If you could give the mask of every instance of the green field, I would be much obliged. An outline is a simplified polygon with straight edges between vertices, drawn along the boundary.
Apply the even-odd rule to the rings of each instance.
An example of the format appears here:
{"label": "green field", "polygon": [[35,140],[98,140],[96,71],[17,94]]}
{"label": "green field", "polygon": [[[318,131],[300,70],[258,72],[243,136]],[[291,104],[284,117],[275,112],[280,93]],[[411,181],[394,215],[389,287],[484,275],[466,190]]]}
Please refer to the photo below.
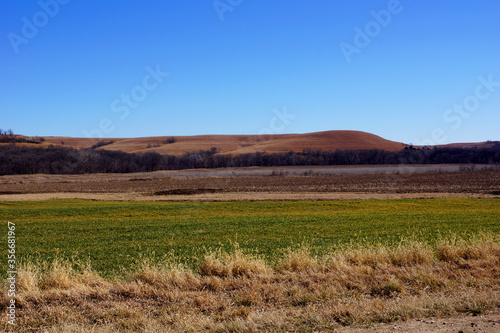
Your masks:
{"label": "green field", "polygon": [[[16,244],[18,257],[22,260],[51,260],[57,257],[67,258],[90,259],[93,268],[105,275],[115,275],[123,269],[132,269],[141,256],[158,258],[171,253],[190,266],[195,266],[206,251],[221,248],[228,251],[235,242],[242,248],[257,252],[271,261],[284,249],[306,243],[318,254],[340,245],[353,242],[395,244],[403,238],[413,237],[433,244],[438,238],[454,234],[465,237],[478,232],[500,233],[500,201],[493,199],[421,199],[415,200],[323,201],[283,202],[119,202],[104,201],[60,200],[34,202],[0,202],[0,215],[5,235],[7,234],[7,220],[16,223]],[[1,252],[2,258],[7,256],[7,246],[3,246]],[[6,270],[2,260],[2,274]]]}

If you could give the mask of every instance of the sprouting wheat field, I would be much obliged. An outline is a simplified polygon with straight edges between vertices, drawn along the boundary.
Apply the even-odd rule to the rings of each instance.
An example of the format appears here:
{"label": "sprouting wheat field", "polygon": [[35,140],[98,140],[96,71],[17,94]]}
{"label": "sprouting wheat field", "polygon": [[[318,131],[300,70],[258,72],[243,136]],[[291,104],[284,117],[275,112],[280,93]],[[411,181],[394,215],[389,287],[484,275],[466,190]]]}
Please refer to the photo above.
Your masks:
{"label": "sprouting wheat field", "polygon": [[[120,202],[103,201],[59,200],[37,202],[0,202],[0,220],[16,223],[16,247],[18,258],[22,262],[36,261],[49,262],[57,258],[90,261],[92,268],[104,276],[115,276],[135,268],[140,260],[148,258],[153,260],[172,255],[188,267],[196,268],[205,253],[219,249],[227,252],[237,243],[243,250],[258,254],[271,264],[284,250],[306,244],[314,253],[320,255],[345,244],[397,244],[403,239],[409,238],[431,244],[452,234],[466,238],[479,232],[500,234],[500,201],[495,199],[422,199],[415,200],[332,201],[300,202]],[[5,246],[0,255],[6,256]]]}
{"label": "sprouting wheat field", "polygon": [[[497,313],[500,306],[500,238],[500,204],[496,199],[433,199],[415,200],[243,202],[135,202],[64,200],[0,203],[0,217],[15,224],[16,255],[18,260],[15,298],[7,297],[12,284],[2,283],[0,305],[4,309],[15,299],[16,321],[20,332],[38,331],[59,332],[115,332],[140,331],[171,332],[238,332],[331,331],[343,326],[366,326],[425,317],[443,317]],[[0,318],[0,330],[8,330],[7,316]]]}

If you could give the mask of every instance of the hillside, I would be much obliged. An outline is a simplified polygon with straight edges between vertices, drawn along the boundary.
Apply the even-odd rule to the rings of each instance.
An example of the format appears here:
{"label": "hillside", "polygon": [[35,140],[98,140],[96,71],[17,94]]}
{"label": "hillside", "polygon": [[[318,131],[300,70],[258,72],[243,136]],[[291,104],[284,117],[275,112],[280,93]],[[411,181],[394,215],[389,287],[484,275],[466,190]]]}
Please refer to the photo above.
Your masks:
{"label": "hillside", "polygon": [[500,145],[500,141],[488,141],[486,142],[479,142],[459,143],[454,143],[434,146],[434,147],[439,148],[492,148],[496,146]]}
{"label": "hillside", "polygon": [[306,149],[333,150],[379,149],[390,151],[397,151],[404,148],[406,144],[387,140],[369,133],[358,131],[326,131],[303,134],[252,135],[208,135],[186,136],[176,136],[174,143],[167,143],[172,136],[167,136],[132,138],[116,138],[96,139],[65,137],[44,137],[45,141],[39,144],[29,143],[24,143],[20,145],[41,146],[55,145],[60,146],[69,146],[75,148],[88,148],[100,142],[110,143],[95,149],[118,150],[130,153],[137,153],[151,151],[167,154],[179,155],[188,152],[203,150],[210,150],[213,146],[222,154],[229,154],[233,155],[258,152],[275,153],[292,151],[301,152]]}

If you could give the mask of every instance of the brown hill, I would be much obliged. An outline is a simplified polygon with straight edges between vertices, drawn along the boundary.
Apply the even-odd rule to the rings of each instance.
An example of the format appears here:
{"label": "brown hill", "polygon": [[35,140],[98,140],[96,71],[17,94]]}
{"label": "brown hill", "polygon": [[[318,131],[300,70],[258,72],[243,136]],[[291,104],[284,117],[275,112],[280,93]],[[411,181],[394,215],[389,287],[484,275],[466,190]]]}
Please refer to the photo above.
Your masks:
{"label": "brown hill", "polygon": [[481,142],[461,143],[454,143],[434,146],[434,147],[439,148],[490,148],[495,147],[495,146],[500,144],[500,142],[498,141],[487,141],[485,142]]}
{"label": "brown hill", "polygon": [[236,154],[262,152],[275,153],[292,151],[301,152],[305,149],[332,150],[363,149],[377,149],[395,151],[403,149],[406,145],[402,143],[387,140],[369,133],[358,131],[326,131],[313,133],[299,134],[255,135],[213,135],[179,136],[175,137],[175,142],[170,142],[172,137],[165,136],[132,138],[116,138],[96,139],[65,137],[45,137],[45,141],[39,144],[23,143],[21,145],[42,146],[54,145],[59,146],[69,146],[75,148],[88,148],[100,142],[108,143],[95,149],[117,150],[132,153],[137,153],[151,151],[167,154],[173,154],[177,155],[194,151],[215,149],[222,154]]}

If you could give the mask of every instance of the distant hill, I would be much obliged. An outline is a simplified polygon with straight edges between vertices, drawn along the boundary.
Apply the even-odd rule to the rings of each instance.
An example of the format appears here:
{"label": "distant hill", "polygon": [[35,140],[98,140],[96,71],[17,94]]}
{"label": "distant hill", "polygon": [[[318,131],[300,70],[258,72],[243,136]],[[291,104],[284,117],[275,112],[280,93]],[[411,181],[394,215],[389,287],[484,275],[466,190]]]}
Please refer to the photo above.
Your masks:
{"label": "distant hill", "polygon": [[463,143],[454,143],[450,144],[440,145],[433,146],[433,147],[440,148],[492,148],[500,145],[500,141],[486,141],[488,142],[483,142]]}
{"label": "distant hill", "polygon": [[[441,148],[425,149],[387,140],[372,134],[354,131],[328,131],[315,133],[267,136],[217,135],[166,137],[92,139],[60,137],[28,137],[12,134],[0,134],[0,175],[41,173],[48,174],[114,173],[147,172],[151,171],[210,168],[277,166],[347,165],[418,164],[500,164],[500,144],[491,142],[493,148],[478,149],[474,148]],[[38,149],[35,147],[48,147],[52,145],[51,149]],[[71,147],[80,149],[68,149],[64,147]]]}
{"label": "distant hill", "polygon": [[221,154],[229,154],[234,155],[248,153],[263,152],[267,153],[300,152],[304,150],[314,149],[326,151],[331,150],[346,150],[377,149],[389,151],[397,151],[405,148],[405,144],[388,140],[373,134],[359,131],[336,130],[303,134],[250,135],[209,135],[187,136],[166,136],[131,138],[113,138],[97,139],[66,137],[44,137],[45,141],[38,143],[17,143],[20,145],[39,146],[69,146],[75,148],[89,148],[93,146],[97,149],[116,150],[132,153],[139,153],[151,151],[166,154],[178,155],[188,152],[215,149]]}

